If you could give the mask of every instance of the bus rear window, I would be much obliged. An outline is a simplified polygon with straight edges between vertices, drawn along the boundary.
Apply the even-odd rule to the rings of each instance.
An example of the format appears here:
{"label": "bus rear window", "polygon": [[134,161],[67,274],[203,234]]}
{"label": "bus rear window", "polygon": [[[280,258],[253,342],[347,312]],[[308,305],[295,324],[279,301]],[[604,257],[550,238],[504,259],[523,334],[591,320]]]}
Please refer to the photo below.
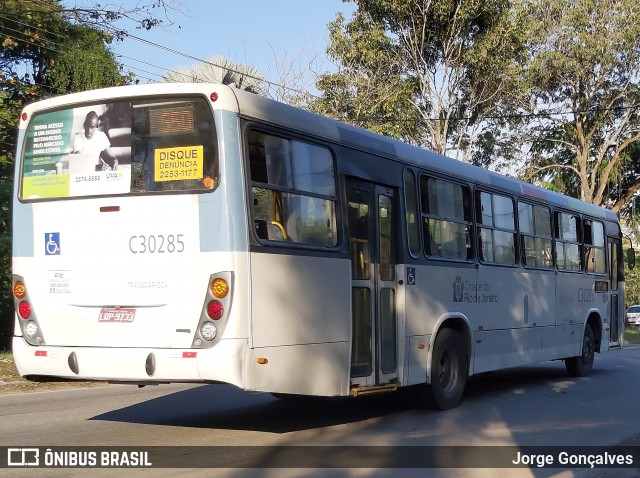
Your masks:
{"label": "bus rear window", "polygon": [[178,192],[195,192],[212,190],[218,183],[218,160],[214,122],[207,102],[199,97],[183,97],[141,102],[124,101],[87,105],[35,115],[27,128],[22,170],[21,199],[26,200],[123,194],[143,194],[169,191]]}

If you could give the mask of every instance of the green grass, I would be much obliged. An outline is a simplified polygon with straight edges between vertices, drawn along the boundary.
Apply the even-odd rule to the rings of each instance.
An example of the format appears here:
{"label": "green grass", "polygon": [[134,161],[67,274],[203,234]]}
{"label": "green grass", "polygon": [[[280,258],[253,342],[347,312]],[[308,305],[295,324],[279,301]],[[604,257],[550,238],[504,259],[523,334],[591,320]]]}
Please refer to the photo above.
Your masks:
{"label": "green grass", "polygon": [[625,326],[624,341],[625,345],[640,345],[640,327],[636,326]]}
{"label": "green grass", "polygon": [[0,382],[13,382],[21,379],[14,365],[12,353],[9,351],[0,351]]}

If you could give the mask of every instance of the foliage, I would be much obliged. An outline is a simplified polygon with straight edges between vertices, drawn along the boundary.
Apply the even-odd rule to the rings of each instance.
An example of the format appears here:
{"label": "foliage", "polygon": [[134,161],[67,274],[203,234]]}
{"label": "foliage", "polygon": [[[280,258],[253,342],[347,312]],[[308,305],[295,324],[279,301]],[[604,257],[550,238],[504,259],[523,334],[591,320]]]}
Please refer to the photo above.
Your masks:
{"label": "foliage", "polygon": [[[411,142],[418,143],[422,135],[418,111],[408,107],[415,91],[414,81],[403,77],[402,65],[394,60],[394,43],[385,33],[383,26],[364,13],[360,13],[346,26],[341,15],[329,26],[331,43],[327,53],[344,67],[338,73],[321,75],[316,87],[323,92],[323,96],[311,105],[313,110],[370,130],[393,137],[399,137]],[[386,121],[391,117],[395,121]]]}
{"label": "foliage", "polygon": [[202,63],[175,70],[168,71],[163,77],[164,82],[207,82],[218,83],[228,85],[254,93],[258,94],[262,93],[261,85],[264,79],[259,71],[255,68],[246,64],[234,63],[221,56],[216,56]]}
{"label": "foliage", "polygon": [[521,48],[524,34],[512,17],[509,0],[471,0],[467,1],[437,0],[426,2],[419,0],[354,0],[359,8],[348,23],[341,15],[329,25],[330,39],[328,53],[341,67],[337,73],[323,75],[317,85],[324,95],[314,106],[317,111],[386,134],[469,160],[473,157],[475,139],[500,101],[513,87],[515,59]]}
{"label": "foliage", "polygon": [[640,117],[637,106],[640,95],[640,6],[636,0],[582,0],[568,3],[558,0],[527,0],[520,5],[530,22],[527,49],[528,55],[522,65],[522,98],[518,103],[523,113],[535,115],[536,121],[532,123],[528,177],[544,182],[556,189],[595,204],[606,205],[618,213],[640,188],[638,148],[635,143],[640,137]]}
{"label": "foliage", "polygon": [[626,326],[624,334],[624,341],[625,345],[640,345],[640,327],[636,326]]}
{"label": "foliage", "polygon": [[59,51],[54,66],[51,67],[48,75],[52,88],[57,91],[74,92],[108,86],[122,85],[129,82],[130,78],[121,74],[113,53],[105,47],[100,33],[82,26],[71,25],[66,28],[65,48]]}
{"label": "foliage", "polygon": [[13,303],[11,291],[11,271],[10,267],[11,249],[11,216],[10,212],[12,184],[9,178],[9,173],[10,165],[0,165],[0,349],[9,345],[13,329]]}
{"label": "foliage", "polygon": [[635,0],[579,0],[568,3],[562,0],[430,0],[351,0],[359,7],[349,21],[339,15],[329,26],[330,36],[329,55],[337,64],[338,72],[323,75],[317,85],[323,96],[312,104],[317,112],[487,167],[508,166],[512,175],[520,164],[523,178],[586,201],[608,207],[637,223],[640,182],[640,113],[636,107],[640,99],[640,4]]}
{"label": "foliage", "polygon": [[640,267],[638,266],[638,262],[636,259],[635,267],[630,270],[625,260],[625,307],[635,304],[640,304]]}
{"label": "foliage", "polygon": [[[148,30],[161,25],[171,25],[170,13],[177,10],[172,0],[140,0],[135,2],[103,3],[97,3],[97,1],[75,2],[64,0],[17,0],[20,9],[15,9],[16,0],[0,0],[1,10],[11,13],[18,11],[28,19],[36,17],[44,22],[48,20],[55,21],[61,20],[68,25],[81,25],[100,33],[108,44],[113,39],[121,40],[129,35],[128,29],[132,28]],[[128,25],[124,30],[121,25]]]}

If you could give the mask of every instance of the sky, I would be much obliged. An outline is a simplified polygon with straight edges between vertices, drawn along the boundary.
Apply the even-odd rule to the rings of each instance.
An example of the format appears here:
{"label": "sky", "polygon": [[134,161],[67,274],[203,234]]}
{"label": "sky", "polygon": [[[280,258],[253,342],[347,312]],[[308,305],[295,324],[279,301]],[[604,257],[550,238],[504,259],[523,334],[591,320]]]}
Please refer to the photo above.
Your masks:
{"label": "sky", "polygon": [[[131,35],[137,37],[114,43],[112,48],[126,69],[136,72],[141,83],[161,80],[161,76],[166,70],[195,65],[198,61],[167,50],[171,49],[201,59],[208,59],[219,54],[234,62],[246,63],[258,69],[266,79],[278,83],[286,76],[278,68],[297,58],[303,59],[298,69],[310,70],[308,63],[313,62],[313,68],[323,72],[333,69],[325,54],[328,38],[327,24],[335,19],[337,13],[341,12],[349,19],[356,8],[354,3],[345,3],[341,0],[173,0],[180,11],[168,13],[174,25],[157,27],[150,30],[130,30]],[[120,4],[139,4],[139,0],[120,2]]]}

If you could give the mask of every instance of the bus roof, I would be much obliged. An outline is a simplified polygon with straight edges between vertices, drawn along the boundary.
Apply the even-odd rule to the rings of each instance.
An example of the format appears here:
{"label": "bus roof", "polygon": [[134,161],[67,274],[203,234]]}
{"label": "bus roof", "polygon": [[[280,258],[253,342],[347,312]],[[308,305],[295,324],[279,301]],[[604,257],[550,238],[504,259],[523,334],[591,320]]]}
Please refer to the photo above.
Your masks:
{"label": "bus roof", "polygon": [[360,128],[355,127],[326,117],[271,100],[267,98],[243,91],[234,89],[238,101],[240,114],[252,118],[277,124],[302,133],[323,138],[375,154],[398,160],[406,164],[481,183],[520,195],[594,217],[618,222],[617,215],[611,210],[567,196],[541,187],[454,159]]}
{"label": "bus roof", "polygon": [[408,165],[423,168],[465,180],[470,180],[591,216],[618,222],[617,216],[613,211],[512,178],[420,148],[304,110],[251,93],[219,84],[196,83],[161,83],[155,84],[122,86],[88,91],[55,97],[26,106],[24,110],[30,116],[35,111],[59,108],[69,104],[111,100],[121,97],[142,97],[163,94],[202,94],[208,96],[213,92],[219,93],[215,108],[231,110],[245,117],[279,125],[291,130],[403,162]]}

